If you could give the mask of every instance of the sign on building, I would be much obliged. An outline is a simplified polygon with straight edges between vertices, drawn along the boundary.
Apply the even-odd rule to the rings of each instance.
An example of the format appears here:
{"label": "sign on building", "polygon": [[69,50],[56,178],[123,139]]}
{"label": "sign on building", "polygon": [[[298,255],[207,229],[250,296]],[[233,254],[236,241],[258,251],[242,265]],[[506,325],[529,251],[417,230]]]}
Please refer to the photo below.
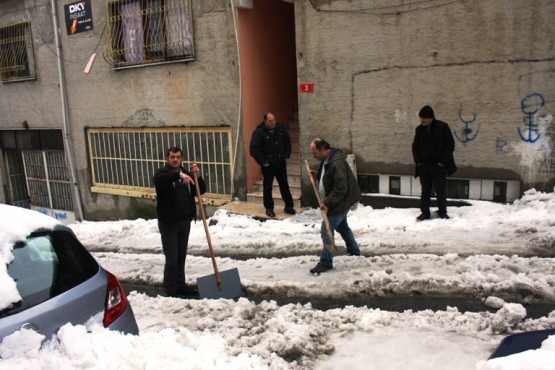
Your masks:
{"label": "sign on building", "polygon": [[91,0],[85,0],[68,4],[64,6],[65,12],[65,17],[67,33],[68,35],[72,35],[78,33],[93,30],[93,20],[91,6]]}

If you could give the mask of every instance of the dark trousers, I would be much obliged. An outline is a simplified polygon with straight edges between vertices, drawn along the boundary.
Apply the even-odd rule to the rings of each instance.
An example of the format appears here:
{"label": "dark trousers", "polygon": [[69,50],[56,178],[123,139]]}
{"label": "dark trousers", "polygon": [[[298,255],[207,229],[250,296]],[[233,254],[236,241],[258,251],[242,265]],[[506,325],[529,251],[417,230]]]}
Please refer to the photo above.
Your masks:
{"label": "dark trousers", "polygon": [[185,262],[187,253],[188,241],[191,225],[191,219],[179,221],[175,224],[166,224],[160,221],[158,223],[165,259],[163,284],[167,295],[175,295],[177,291],[185,286]]}
{"label": "dark trousers", "polygon": [[286,162],[279,165],[271,165],[267,167],[262,167],[263,181],[263,197],[264,207],[267,209],[274,209],[274,202],[272,196],[272,189],[274,178],[277,180],[282,198],[286,207],[293,207],[294,205],[293,200],[288,183],[287,175]]}
{"label": "dark trousers", "polygon": [[437,200],[438,212],[441,215],[447,215],[446,172],[445,167],[442,167],[436,164],[435,165],[427,164],[423,164],[419,166],[419,174],[421,186],[422,187],[420,208],[422,213],[430,214],[430,209],[432,186],[435,191]]}

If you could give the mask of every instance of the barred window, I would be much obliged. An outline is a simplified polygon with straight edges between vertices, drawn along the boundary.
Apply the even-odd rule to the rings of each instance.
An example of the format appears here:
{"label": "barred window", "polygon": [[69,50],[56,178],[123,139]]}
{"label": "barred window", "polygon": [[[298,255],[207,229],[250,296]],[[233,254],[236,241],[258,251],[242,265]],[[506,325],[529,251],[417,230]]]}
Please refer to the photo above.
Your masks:
{"label": "barred window", "polygon": [[34,55],[30,22],[24,22],[8,26],[0,27],[0,78],[3,82],[34,79],[36,78]]}
{"label": "barred window", "polygon": [[73,211],[73,197],[71,187],[71,182],[69,176],[69,170],[66,164],[65,155],[64,151],[22,151],[31,205],[51,209]]}
{"label": "barred window", "polygon": [[104,54],[105,59],[115,68],[120,68],[140,65],[194,60],[195,56],[194,47],[191,8],[191,0],[119,0],[115,1],[108,1],[108,37],[107,48]]}
{"label": "barred window", "polygon": [[232,193],[231,128],[226,127],[208,128],[123,129],[87,129],[92,177],[92,192],[155,199],[155,192],[152,179],[156,170],[164,166],[167,149],[174,145],[183,149],[184,166],[188,167],[191,160],[195,161],[207,186],[207,191],[204,195],[207,204],[220,205],[230,201]]}

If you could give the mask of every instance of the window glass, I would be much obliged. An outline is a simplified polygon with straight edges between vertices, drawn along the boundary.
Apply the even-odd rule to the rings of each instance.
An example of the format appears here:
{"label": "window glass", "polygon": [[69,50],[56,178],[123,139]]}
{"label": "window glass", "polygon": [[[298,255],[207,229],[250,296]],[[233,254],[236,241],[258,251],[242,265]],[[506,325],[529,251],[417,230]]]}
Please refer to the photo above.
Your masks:
{"label": "window glass", "polygon": [[98,271],[99,267],[97,263],[75,238],[72,234],[66,231],[55,231],[38,234],[33,234],[24,241],[15,244],[12,251],[14,259],[8,266],[8,273],[16,283],[17,288],[22,299],[10,313],[11,314],[36,305],[65,292],[75,287],[93,276]]}
{"label": "window glass", "polygon": [[108,9],[108,37],[107,48],[104,54],[106,60],[115,68],[173,61],[189,61],[195,58],[190,0],[118,0],[107,2]]}

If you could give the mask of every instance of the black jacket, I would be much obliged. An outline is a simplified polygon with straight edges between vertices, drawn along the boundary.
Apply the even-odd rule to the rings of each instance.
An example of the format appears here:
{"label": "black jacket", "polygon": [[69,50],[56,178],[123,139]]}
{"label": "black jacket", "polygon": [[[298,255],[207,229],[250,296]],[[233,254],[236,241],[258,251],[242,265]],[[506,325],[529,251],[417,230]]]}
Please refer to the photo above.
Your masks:
{"label": "black jacket", "polygon": [[455,148],[455,144],[453,135],[447,123],[434,119],[431,125],[428,127],[422,125],[416,126],[414,139],[412,145],[412,150],[414,161],[416,165],[415,177],[418,177],[418,166],[422,164],[435,164],[440,163],[444,165],[447,175],[449,176],[456,172],[457,168],[455,164],[453,153]]}
{"label": "black jacket", "polygon": [[260,166],[264,165],[267,162],[272,165],[278,165],[286,161],[291,156],[291,140],[289,135],[285,128],[280,123],[276,123],[273,134],[266,126],[264,122],[260,122],[253,133],[250,144],[250,154]]}
{"label": "black jacket", "polygon": [[[178,221],[188,219],[196,219],[196,208],[195,203],[196,189],[194,185],[189,185],[183,184],[180,180],[179,172],[173,171],[171,167],[166,164],[165,167],[158,169],[153,178],[157,197],[157,210],[158,220],[168,224],[174,224]],[[206,193],[206,185],[203,179],[199,175],[198,180],[199,189],[201,194]],[[182,167],[180,171],[194,178],[192,173]]]}
{"label": "black jacket", "polygon": [[[344,212],[348,210],[361,199],[362,195],[358,182],[346,159],[346,155],[339,149],[333,148],[327,164],[325,164],[325,172],[322,180],[325,193],[325,198],[321,200],[329,209],[328,212],[331,215]],[[320,179],[325,160],[320,162],[317,178]]]}

